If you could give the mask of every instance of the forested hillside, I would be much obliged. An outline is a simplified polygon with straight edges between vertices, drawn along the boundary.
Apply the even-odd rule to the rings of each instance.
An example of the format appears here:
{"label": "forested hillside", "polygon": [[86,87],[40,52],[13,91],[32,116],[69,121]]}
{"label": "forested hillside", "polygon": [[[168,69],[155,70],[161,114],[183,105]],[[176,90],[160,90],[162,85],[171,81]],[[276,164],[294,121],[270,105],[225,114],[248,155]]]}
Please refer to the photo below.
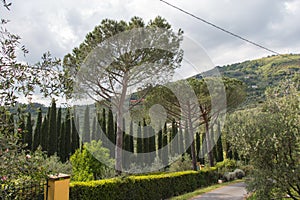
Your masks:
{"label": "forested hillside", "polygon": [[290,54],[288,55],[270,56],[263,58],[255,60],[247,61],[241,63],[237,63],[221,67],[217,67],[222,75],[227,77],[236,78],[246,83],[247,87],[248,100],[247,103],[256,103],[264,99],[264,92],[267,87],[271,86],[275,86],[279,84],[280,80],[282,80],[294,77],[295,73],[300,73],[300,54]]}

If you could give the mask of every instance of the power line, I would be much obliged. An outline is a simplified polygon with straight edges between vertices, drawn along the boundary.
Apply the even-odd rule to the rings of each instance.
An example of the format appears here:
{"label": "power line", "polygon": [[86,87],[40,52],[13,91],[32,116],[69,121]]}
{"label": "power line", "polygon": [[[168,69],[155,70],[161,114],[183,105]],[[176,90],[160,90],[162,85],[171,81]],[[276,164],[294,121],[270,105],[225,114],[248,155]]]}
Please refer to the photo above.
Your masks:
{"label": "power line", "polygon": [[243,37],[239,35],[225,29],[208,21],[193,14],[174,5],[167,2],[163,0],[159,0],[162,2],[190,16],[199,20],[224,32],[237,38],[253,45],[270,52],[275,54],[279,55],[281,54],[277,52],[259,44]]}

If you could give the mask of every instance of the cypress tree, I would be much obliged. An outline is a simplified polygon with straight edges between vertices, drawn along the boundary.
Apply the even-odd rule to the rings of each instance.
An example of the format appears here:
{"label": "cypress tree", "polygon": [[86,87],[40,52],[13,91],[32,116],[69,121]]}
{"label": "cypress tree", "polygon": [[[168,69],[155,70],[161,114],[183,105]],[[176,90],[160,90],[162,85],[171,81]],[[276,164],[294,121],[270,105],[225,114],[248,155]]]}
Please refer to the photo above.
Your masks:
{"label": "cypress tree", "polygon": [[190,138],[190,136],[188,130],[188,123],[186,120],[185,127],[184,136],[185,140],[186,152],[192,159],[191,150],[191,142],[192,142]]}
{"label": "cypress tree", "polygon": [[[137,129],[137,154],[141,155],[141,152],[142,154],[144,150],[143,149],[143,140],[142,135],[141,124],[139,121]],[[137,160],[138,165],[142,166],[143,162],[143,160]]]}
{"label": "cypress tree", "polygon": [[[109,140],[114,144],[116,144],[116,139],[114,125],[114,120],[112,110],[109,110],[107,124],[107,136],[108,140]],[[114,157],[115,153],[115,151],[111,150],[110,153],[111,157]],[[106,147],[108,144],[107,142]],[[105,141],[108,142],[110,141]]]}
{"label": "cypress tree", "polygon": [[196,151],[197,161],[200,162],[200,156],[201,144],[200,133],[198,132],[196,132]]}
{"label": "cypress tree", "polygon": [[176,137],[176,136],[178,132],[178,129],[177,124],[174,118],[172,120],[172,125],[171,134],[170,138],[171,148],[170,152],[173,157],[177,151],[178,153],[178,140],[173,139]]}
{"label": "cypress tree", "polygon": [[60,106],[57,113],[56,125],[57,135],[56,133],[57,137],[57,144],[56,146],[57,152],[58,154],[58,150],[59,146],[58,145],[60,137],[61,128],[62,114],[62,110]]}
{"label": "cypress tree", "polygon": [[211,126],[210,131],[211,140],[210,144],[213,145],[214,145],[212,149],[210,150],[213,151],[213,156],[216,160],[217,154],[216,144],[214,140],[215,140],[214,137],[215,139],[215,135],[214,131],[213,126]]}
{"label": "cypress tree", "polygon": [[160,160],[162,160],[162,152],[163,142],[162,144],[163,140],[163,133],[161,123],[160,121],[159,128],[160,126],[157,139],[157,146],[158,150],[156,151],[160,152],[158,154]]}
{"label": "cypress tree", "polygon": [[48,129],[49,131],[48,127],[49,123],[48,119],[48,115],[47,114],[44,118],[43,123],[42,121],[41,136],[41,142],[42,150],[44,151],[48,151],[47,146],[48,148]]}
{"label": "cypress tree", "polygon": [[74,154],[76,150],[80,147],[80,140],[79,135],[77,130],[78,126],[77,128],[75,122],[75,118],[76,117],[72,116],[71,121],[72,130],[71,135],[71,154]]}
{"label": "cypress tree", "polygon": [[131,119],[129,134],[129,151],[133,153],[134,153],[134,144],[133,129],[133,122]]}
{"label": "cypress tree", "polygon": [[[155,152],[156,150],[156,140],[154,132],[154,130],[151,126],[149,127],[148,128],[148,134],[152,136],[151,137],[150,136],[148,140],[149,142],[149,152]],[[155,154],[151,154],[153,153],[149,154],[150,163],[153,163],[155,158]]]}
{"label": "cypress tree", "polygon": [[205,163],[205,152],[207,152],[206,148],[207,150],[207,145],[204,145],[206,144],[206,140],[205,133],[203,133],[201,137],[201,140],[202,144],[205,144],[203,145],[202,146],[201,150],[200,163],[204,165]]}
{"label": "cypress tree", "polygon": [[182,126],[180,122],[179,126],[178,145],[179,153],[182,154],[183,154],[184,150],[185,152],[184,145],[184,140]]}
{"label": "cypress tree", "polygon": [[220,122],[218,122],[218,131],[219,137],[217,143],[217,162],[220,162],[224,160],[223,153],[222,137],[221,135]]}
{"label": "cypress tree", "polygon": [[48,155],[53,155],[56,151],[57,153],[57,132],[56,125],[57,127],[56,110],[56,104],[54,99],[52,99],[52,102],[50,112],[49,125],[48,142],[49,140],[48,147]]}
{"label": "cypress tree", "polygon": [[69,159],[69,157],[71,153],[71,120],[70,111],[68,108],[67,110],[65,122],[65,151],[66,159]]}
{"label": "cypress tree", "polygon": [[84,115],[83,133],[82,138],[83,143],[88,142],[90,142],[91,138],[90,137],[90,124],[89,115],[90,117],[89,110],[89,106],[86,106],[85,112]]}
{"label": "cypress tree", "polygon": [[25,143],[27,144],[26,149],[28,150],[32,150],[32,133],[33,135],[32,131],[32,127],[31,114],[32,113],[28,112],[26,124],[25,139]]}
{"label": "cypress tree", "polygon": [[106,111],[104,107],[102,110],[102,115],[101,122],[100,126],[101,124],[102,134],[106,134],[107,132],[107,126],[106,115]]}
{"label": "cypress tree", "polygon": [[32,150],[35,151],[41,143],[41,137],[42,121],[42,111],[40,107],[37,112],[37,119],[36,126],[34,132],[33,142],[33,146]]}
{"label": "cypress tree", "polygon": [[[149,151],[149,131],[147,126],[146,121],[147,120],[143,119],[143,151],[144,149],[143,153],[148,153]],[[149,164],[150,163],[150,159],[148,155],[145,154],[144,161],[145,164]]]}
{"label": "cypress tree", "polygon": [[92,140],[96,140],[97,136],[96,135],[98,134],[96,129],[97,125],[96,127],[97,120],[96,117],[94,117],[92,126],[91,139]]}
{"label": "cypress tree", "polygon": [[61,129],[58,146],[59,146],[58,151],[58,155],[60,158],[62,162],[66,162],[66,158],[67,158],[66,154],[65,141],[65,123],[64,120],[61,124]]}
{"label": "cypress tree", "polygon": [[162,144],[163,148],[161,152],[162,162],[164,166],[167,166],[168,164],[168,134],[167,125],[165,122],[163,130],[163,137]]}

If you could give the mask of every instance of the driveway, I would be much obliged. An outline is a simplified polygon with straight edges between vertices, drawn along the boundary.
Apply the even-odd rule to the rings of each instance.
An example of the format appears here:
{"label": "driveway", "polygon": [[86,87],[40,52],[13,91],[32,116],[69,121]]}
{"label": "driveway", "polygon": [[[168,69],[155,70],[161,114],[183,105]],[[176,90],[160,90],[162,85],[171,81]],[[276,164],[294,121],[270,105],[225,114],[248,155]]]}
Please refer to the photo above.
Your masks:
{"label": "driveway", "polygon": [[238,183],[226,186],[219,188],[207,193],[194,197],[190,200],[243,200],[247,193],[245,187],[246,186],[245,183],[241,182],[242,183]]}

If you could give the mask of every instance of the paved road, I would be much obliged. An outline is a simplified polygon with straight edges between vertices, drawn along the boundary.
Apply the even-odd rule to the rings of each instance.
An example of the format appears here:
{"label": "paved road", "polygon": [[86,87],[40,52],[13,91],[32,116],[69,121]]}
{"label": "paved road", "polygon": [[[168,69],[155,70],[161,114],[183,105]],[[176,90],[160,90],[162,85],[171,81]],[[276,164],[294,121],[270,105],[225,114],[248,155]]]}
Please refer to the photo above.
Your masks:
{"label": "paved road", "polygon": [[243,200],[243,198],[246,194],[245,183],[241,182],[243,183],[238,183],[226,186],[219,188],[207,193],[194,197],[190,200]]}

